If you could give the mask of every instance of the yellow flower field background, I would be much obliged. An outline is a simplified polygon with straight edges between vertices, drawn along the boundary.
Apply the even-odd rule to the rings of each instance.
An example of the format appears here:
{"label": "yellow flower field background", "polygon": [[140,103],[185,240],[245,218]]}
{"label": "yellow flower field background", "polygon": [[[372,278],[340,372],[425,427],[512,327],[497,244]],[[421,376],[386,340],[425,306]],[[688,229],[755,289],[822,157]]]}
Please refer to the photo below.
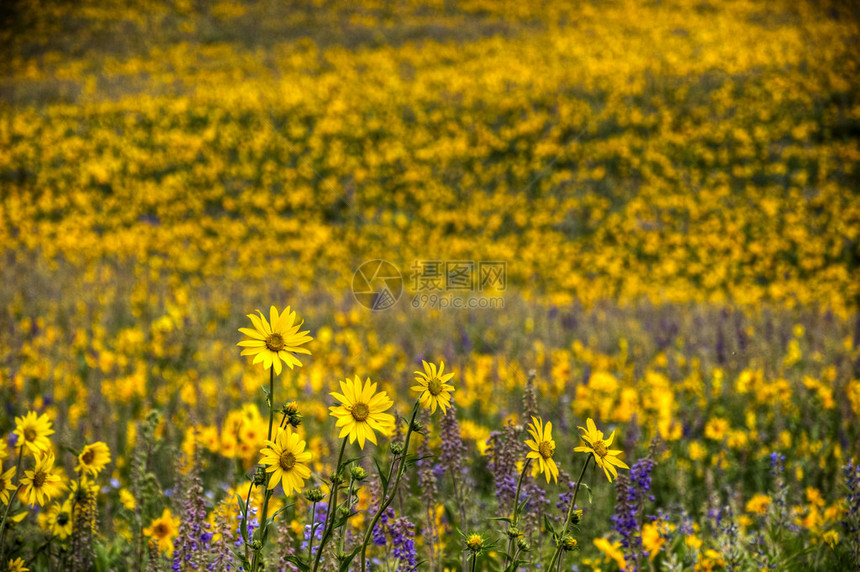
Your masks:
{"label": "yellow flower field background", "polygon": [[[416,371],[427,367],[419,392],[443,360],[455,410],[424,395],[427,436],[411,442],[439,460],[452,435],[439,433],[443,418],[455,414],[462,439],[463,473],[436,475],[439,497],[422,504],[419,477],[407,471],[394,513],[411,521],[420,570],[505,569],[504,544],[531,542],[527,571],[548,560],[551,525],[562,523],[581,464],[579,427],[599,426],[628,467],[646,457],[655,462],[634,542],[648,551],[637,558],[613,517],[630,481],[621,467],[616,484],[601,460],[583,474],[593,503],[577,497],[584,523],[563,547],[565,569],[645,569],[669,563],[683,569],[838,566],[860,563],[860,477],[854,476],[860,443],[860,11],[838,0],[772,1],[339,1],[290,2],[41,0],[12,2],[0,10],[0,375],[0,512],[4,512],[2,568],[44,570],[56,565],[170,568],[187,527],[180,490],[198,485],[214,541],[236,529],[235,493],[263,505],[248,483],[267,441],[266,373],[236,346],[252,312],[293,307],[312,337],[298,367],[276,368],[274,405],[295,401],[311,460],[309,486],[323,486],[341,443],[330,408],[343,380],[370,379],[395,402],[391,415],[408,418]],[[559,479],[527,474],[532,495],[511,543],[491,517],[511,517],[499,501],[500,438],[516,434],[522,443],[533,415],[552,428],[531,466],[561,468]],[[504,283],[466,295],[503,301],[493,308],[433,308],[413,280],[417,261],[504,262]],[[403,296],[388,310],[370,311],[353,294],[355,270],[376,258],[389,262],[403,274]],[[300,552],[306,517],[318,502],[278,491],[267,503],[286,545]],[[51,452],[60,485],[15,494],[22,478]],[[368,554],[376,570],[409,570],[393,536]],[[80,504],[97,516],[84,539],[57,515]],[[372,455],[388,455],[388,436],[352,454],[373,475]],[[362,536],[371,519],[360,512],[347,523],[346,543]],[[77,542],[84,542],[92,562],[67,561]],[[523,444],[513,466],[515,487],[528,450]],[[372,506],[373,490],[358,492],[356,508]],[[35,529],[50,549],[21,540]],[[28,426],[41,441],[19,447]],[[724,526],[728,507],[736,525],[734,538]],[[267,551],[272,570],[286,565]]]}

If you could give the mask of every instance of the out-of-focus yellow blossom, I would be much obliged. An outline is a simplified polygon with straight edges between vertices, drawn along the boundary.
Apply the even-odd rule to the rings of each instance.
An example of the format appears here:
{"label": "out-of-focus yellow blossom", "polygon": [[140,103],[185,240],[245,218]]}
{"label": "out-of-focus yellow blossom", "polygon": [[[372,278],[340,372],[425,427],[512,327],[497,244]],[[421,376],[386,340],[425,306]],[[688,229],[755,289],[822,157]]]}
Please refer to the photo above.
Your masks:
{"label": "out-of-focus yellow blossom", "polygon": [[771,499],[768,495],[757,493],[747,501],[745,508],[747,512],[758,515],[762,515],[766,514],[767,510],[771,503]]}
{"label": "out-of-focus yellow blossom", "polygon": [[180,520],[178,516],[174,517],[169,509],[165,508],[161,516],[153,520],[148,527],[143,529],[143,535],[153,540],[164,554],[172,554],[174,549],[173,540],[178,535]]}
{"label": "out-of-focus yellow blossom", "polygon": [[38,455],[49,451],[52,445],[47,437],[55,432],[51,427],[51,422],[46,414],[38,415],[35,411],[30,411],[24,416],[16,418],[16,428],[14,432],[17,438],[16,447],[24,447],[26,452],[30,454]]}
{"label": "out-of-focus yellow blossom", "polygon": [[609,560],[613,560],[620,569],[626,569],[626,564],[624,555],[621,549],[621,544],[619,541],[611,542],[607,539],[602,537],[594,539],[593,543],[605,556]]}

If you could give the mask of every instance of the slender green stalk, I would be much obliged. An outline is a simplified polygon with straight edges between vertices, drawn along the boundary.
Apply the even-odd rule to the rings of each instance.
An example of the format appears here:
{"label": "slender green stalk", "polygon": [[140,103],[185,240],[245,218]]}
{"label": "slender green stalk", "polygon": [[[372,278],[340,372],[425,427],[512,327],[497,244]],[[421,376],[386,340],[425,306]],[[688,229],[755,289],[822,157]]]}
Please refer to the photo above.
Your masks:
{"label": "slender green stalk", "polygon": [[370,540],[372,533],[382,514],[392,502],[395,496],[406,467],[406,459],[409,449],[409,444],[420,402],[416,400],[405,438],[403,450],[392,462],[392,466],[399,460],[394,484],[389,490],[387,497],[383,498],[366,532],[360,549],[361,557],[361,572],[366,572],[366,550]]}
{"label": "slender green stalk", "polygon": [[[0,566],[5,561],[6,537],[7,531],[6,524],[11,507],[20,489],[20,484],[13,495],[11,494],[2,519],[0,522],[0,546]],[[15,475],[12,480],[13,482],[17,481],[21,471],[21,466],[23,455],[24,446],[23,445],[19,449]]]}
{"label": "slender green stalk", "polygon": [[314,542],[314,536],[316,524],[314,520],[315,514],[315,508],[318,503],[315,500],[312,504],[312,508],[310,514],[310,531],[308,545],[308,558],[307,562],[310,563],[313,557],[313,553],[312,550]]}
{"label": "slender green stalk", "polygon": [[[249,505],[251,493],[253,489],[253,483],[249,487],[248,494],[247,492],[242,522],[243,530],[247,533],[248,513],[249,509]],[[247,542],[245,544],[245,555],[246,559],[250,560],[249,550],[249,546]]]}
{"label": "slender green stalk", "polygon": [[[348,513],[351,513],[352,506],[353,486],[354,488],[355,479],[351,476],[349,485],[348,489],[347,502],[347,507]],[[345,531],[346,527],[345,526],[341,528],[339,535],[339,550],[338,554],[344,554],[345,536]]]}
{"label": "slender green stalk", "polygon": [[[272,473],[266,472],[265,480],[260,486],[264,487],[264,500],[263,504],[259,530],[261,546],[254,549],[254,555],[251,567],[252,572],[262,567],[262,552],[267,534],[268,522],[268,503],[272,493],[268,488],[268,483]],[[274,386],[274,366],[270,370],[270,379],[269,392],[267,398],[269,409],[269,414],[268,435],[267,440],[271,441],[274,421],[274,402],[273,398]]]}
{"label": "slender green stalk", "polygon": [[560,555],[562,551],[562,543],[564,538],[567,534],[568,529],[574,510],[574,508],[582,480],[587,467],[592,458],[593,454],[589,454],[584,464],[578,479],[567,515],[565,523],[561,533],[557,541],[557,545],[549,565],[547,569],[551,571],[558,560],[559,566],[561,562]]}
{"label": "slender green stalk", "polygon": [[475,572],[476,568],[477,553],[473,553],[472,555],[470,568],[470,572]]}
{"label": "slender green stalk", "polygon": [[[511,528],[516,528],[518,524],[519,508],[519,498],[525,474],[532,460],[531,458],[527,458],[525,462],[519,478],[515,495],[514,502],[513,514],[510,525]],[[509,560],[513,561],[514,557],[511,555],[514,545],[514,538],[509,535],[508,546],[505,556],[505,563],[507,564]]]}
{"label": "slender green stalk", "polygon": [[344,437],[337,461],[334,475],[331,480],[331,488],[329,496],[329,501],[323,533],[318,551],[314,561],[313,571],[316,572],[319,566],[324,546],[328,541],[333,529],[336,515],[336,509],[338,493],[340,482],[339,477],[343,455],[349,436]]}

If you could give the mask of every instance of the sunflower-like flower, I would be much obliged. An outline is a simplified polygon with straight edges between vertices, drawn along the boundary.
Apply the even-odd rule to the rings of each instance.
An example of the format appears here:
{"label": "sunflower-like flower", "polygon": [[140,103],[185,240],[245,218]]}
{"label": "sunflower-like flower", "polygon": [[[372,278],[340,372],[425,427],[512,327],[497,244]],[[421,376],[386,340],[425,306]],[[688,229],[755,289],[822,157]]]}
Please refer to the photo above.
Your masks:
{"label": "sunflower-like flower", "polygon": [[98,474],[111,460],[109,447],[103,442],[97,442],[86,446],[78,456],[78,464],[75,468],[76,471],[81,471],[94,476]]}
{"label": "sunflower-like flower", "polygon": [[466,547],[468,551],[475,552],[479,552],[483,549],[484,541],[481,535],[475,533],[471,533],[466,539]]}
{"label": "sunflower-like flower", "polygon": [[529,425],[528,432],[533,438],[524,442],[532,450],[527,454],[527,458],[538,460],[539,473],[544,473],[548,484],[551,478],[557,483],[558,469],[556,464],[552,457],[556,448],[555,442],[552,438],[552,422],[547,422],[545,426],[541,418],[532,417],[532,421]]}
{"label": "sunflower-like flower", "polygon": [[172,554],[174,550],[173,540],[178,534],[180,521],[179,517],[174,517],[169,509],[165,508],[161,516],[151,522],[150,526],[143,530],[143,534],[148,537],[153,539],[160,550],[166,554]]}
{"label": "sunflower-like flower", "polygon": [[19,557],[8,560],[8,568],[9,572],[29,572],[30,569],[26,567],[25,563],[23,559]]}
{"label": "sunflower-like flower", "polygon": [[61,539],[66,539],[72,534],[73,526],[71,500],[67,499],[62,503],[56,502],[51,505],[46,514],[46,525],[51,533]]}
{"label": "sunflower-like flower", "polygon": [[437,406],[445,413],[447,408],[450,407],[451,392],[455,389],[446,383],[453,378],[453,372],[443,376],[444,366],[444,362],[440,362],[437,372],[436,365],[422,360],[424,371],[415,371],[416,376],[415,380],[418,385],[411,387],[411,390],[420,392],[419,402],[422,407],[431,409],[431,413],[435,413]]}
{"label": "sunflower-like flower", "polygon": [[342,428],[339,437],[343,438],[349,435],[350,443],[354,443],[357,439],[362,450],[367,439],[377,445],[375,430],[387,436],[395,429],[395,418],[390,414],[384,412],[394,404],[385,391],[376,393],[377,385],[368,378],[363,387],[360,378],[356,375],[354,380],[340,381],[341,393],[334,392],[330,394],[342,404],[330,407],[331,415],[337,418],[336,426]]}
{"label": "sunflower-like flower", "polygon": [[0,505],[5,505],[9,503],[10,499],[10,495],[9,491],[13,491],[18,488],[12,482],[15,475],[16,467],[14,466],[0,474]]}
{"label": "sunflower-like flower", "polygon": [[302,364],[294,353],[311,354],[309,350],[298,347],[314,339],[307,335],[309,331],[299,331],[303,321],[296,324],[296,314],[289,306],[280,314],[275,306],[271,306],[269,322],[258,309],[259,316],[248,314],[254,328],[239,328],[240,332],[252,339],[244,340],[236,344],[245,348],[240,355],[254,355],[253,364],[262,362],[265,370],[274,366],[275,374],[280,375],[282,368],[282,362],[291,369]]}
{"label": "sunflower-like flower", "polygon": [[30,411],[24,416],[16,418],[16,428],[14,433],[17,437],[17,447],[26,447],[27,451],[35,455],[51,450],[51,442],[47,437],[55,432],[51,427],[51,422],[46,413],[38,417],[35,411]]}
{"label": "sunflower-like flower", "polygon": [[266,471],[272,473],[269,480],[268,489],[274,489],[279,482],[283,482],[283,487],[286,494],[291,495],[293,491],[300,493],[304,484],[304,480],[310,478],[310,470],[307,465],[312,459],[311,453],[305,450],[306,442],[300,439],[298,434],[293,432],[290,425],[284,430],[280,431],[274,441],[266,441],[267,447],[262,450],[261,464],[267,465]]}
{"label": "sunflower-like flower", "polygon": [[21,479],[22,488],[20,494],[26,504],[43,506],[49,500],[59,495],[64,487],[61,477],[53,473],[55,459],[53,453],[48,453],[36,458],[36,463],[33,470],[25,471],[25,475]]}
{"label": "sunflower-like flower", "polygon": [[583,431],[582,439],[587,442],[589,446],[584,446],[576,447],[573,451],[589,453],[593,454],[595,461],[599,467],[603,469],[609,481],[612,482],[613,477],[617,477],[617,472],[615,467],[630,469],[627,465],[616,456],[623,451],[617,450],[610,450],[609,448],[614,438],[614,431],[610,434],[608,438],[604,439],[603,432],[598,430],[593,420],[589,417],[587,420],[587,429],[580,426],[579,429]]}

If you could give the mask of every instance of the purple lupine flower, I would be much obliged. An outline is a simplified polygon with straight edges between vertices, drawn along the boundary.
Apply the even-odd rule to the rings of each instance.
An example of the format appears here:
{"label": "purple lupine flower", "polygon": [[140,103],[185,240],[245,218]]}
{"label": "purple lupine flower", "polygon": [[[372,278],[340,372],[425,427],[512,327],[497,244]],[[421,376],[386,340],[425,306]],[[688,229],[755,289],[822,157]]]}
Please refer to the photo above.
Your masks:
{"label": "purple lupine flower", "polygon": [[389,528],[392,544],[392,553],[400,562],[398,572],[406,570],[412,570],[417,564],[417,557],[414,542],[414,538],[415,526],[405,516],[397,519],[391,524]]}
{"label": "purple lupine flower", "polygon": [[207,553],[210,548],[209,541],[213,535],[208,530],[209,524],[205,522],[206,512],[202,485],[199,475],[199,466],[195,460],[187,477],[188,487],[185,492],[185,497],[180,514],[181,518],[178,534],[175,546],[172,570],[179,572],[186,569],[199,570],[207,559]]}
{"label": "purple lupine flower", "polygon": [[450,408],[442,415],[440,423],[441,453],[439,456],[439,464],[449,470],[455,475],[460,476],[467,470],[463,463],[463,457],[466,453],[466,448],[463,442],[458,421],[456,415],[456,406],[452,398]]}
{"label": "purple lupine flower", "polygon": [[399,562],[398,571],[411,570],[417,565],[417,556],[414,543],[414,525],[405,517],[397,518],[393,509],[389,507],[382,514],[372,533],[373,542],[378,546],[385,546],[390,542],[392,549],[392,554]]}
{"label": "purple lupine flower", "polygon": [[516,460],[519,452],[517,432],[512,422],[508,422],[503,432],[492,432],[488,444],[488,451],[490,455],[488,465],[494,480],[500,515],[511,514],[513,501],[516,494],[517,482]]}
{"label": "purple lupine flower", "polygon": [[389,526],[389,522],[393,520],[395,515],[393,508],[389,507],[380,515],[380,518],[377,524],[372,531],[372,536],[374,543],[378,546],[385,546],[387,543],[386,532]]}
{"label": "purple lupine flower", "polygon": [[313,523],[304,526],[303,539],[300,547],[303,552],[307,550],[310,537],[310,532],[313,526],[317,525],[313,528],[314,532],[315,544],[312,550],[312,554],[316,555],[318,548],[316,541],[321,540],[328,509],[328,501],[322,501],[317,503],[314,510]]}
{"label": "purple lupine flower", "polygon": [[616,499],[615,513],[612,517],[615,529],[621,535],[621,543],[625,553],[625,560],[633,571],[638,570],[638,564],[642,558],[648,558],[648,553],[644,550],[642,545],[640,520],[646,499],[653,501],[653,496],[649,494],[651,485],[651,472],[655,462],[648,456],[637,461],[631,468],[628,474],[620,475],[616,481],[617,501]]}
{"label": "purple lupine flower", "polygon": [[289,527],[286,523],[280,523],[277,528],[278,536],[276,543],[277,551],[279,556],[278,565],[278,572],[297,572],[298,568],[292,563],[287,561],[287,557],[294,556],[295,552],[294,545]]}
{"label": "purple lupine flower", "polygon": [[[258,510],[257,507],[249,507],[248,514],[248,521],[246,531],[248,540],[249,539],[253,538],[254,531],[259,527],[259,521],[256,515]],[[242,516],[240,511],[237,533],[236,531],[234,545],[240,548],[243,544],[241,525],[242,527],[241,518]]]}
{"label": "purple lupine flower", "polygon": [[220,535],[219,541],[212,543],[213,557],[207,568],[209,572],[231,570],[234,564],[233,555],[229,545],[234,542],[233,533],[228,520],[222,510],[217,510],[215,516],[216,530]]}

